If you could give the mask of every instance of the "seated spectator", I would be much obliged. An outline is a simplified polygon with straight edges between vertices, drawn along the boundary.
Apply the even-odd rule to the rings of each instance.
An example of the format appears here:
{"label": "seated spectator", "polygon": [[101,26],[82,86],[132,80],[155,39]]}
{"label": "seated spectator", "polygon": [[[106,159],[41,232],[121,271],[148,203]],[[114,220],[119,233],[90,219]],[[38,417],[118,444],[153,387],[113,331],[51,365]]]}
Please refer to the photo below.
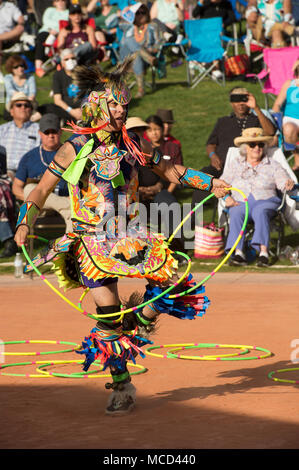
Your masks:
{"label": "seated spectator", "polygon": [[4,258],[13,256],[18,251],[16,243],[14,241],[15,215],[15,207],[14,198],[11,189],[11,183],[6,173],[6,153],[4,147],[0,146],[0,241],[4,246],[4,248],[0,254],[0,258]]}
{"label": "seated spectator", "polygon": [[172,0],[155,0],[151,8],[150,13],[151,19],[155,21],[158,25],[161,30],[166,41],[172,42],[176,41],[180,29],[180,25],[184,18],[184,9],[182,1]]}
{"label": "seated spectator", "polygon": [[71,4],[69,8],[69,21],[68,25],[60,30],[57,39],[57,47],[60,52],[64,49],[73,49],[73,52],[77,60],[78,64],[88,64],[94,62],[99,55],[99,51],[97,47],[95,32],[92,26],[88,25],[83,18],[81,6],[78,4]]}
{"label": "seated spectator", "polygon": [[[161,230],[167,238],[172,234],[177,225],[181,220],[181,208],[174,194],[177,185],[173,183],[168,184],[164,181],[147,167],[140,167],[138,176],[139,178],[139,196],[140,200],[146,207],[151,220],[158,221],[159,205],[162,204],[173,207],[169,214],[169,218],[162,217]],[[152,115],[145,120],[148,125],[147,135],[153,147],[158,150],[161,154],[166,156],[178,164],[183,164],[183,159],[180,147],[175,143],[165,140],[163,135],[164,129],[162,120],[157,115]],[[171,249],[183,251],[183,238],[175,238],[171,245]],[[184,264],[183,259],[178,260]]]}
{"label": "seated spectator", "polygon": [[[204,0],[203,3],[197,4],[193,11],[193,17],[195,18],[206,19],[210,18],[221,17],[223,21],[223,27],[225,28],[231,24],[236,21],[235,15],[233,10],[231,2],[228,0]],[[215,61],[216,69],[212,71],[212,77],[218,78],[218,79],[222,78],[223,74],[220,69],[220,65],[219,61]]]}
{"label": "seated spectator", "polygon": [[136,10],[133,24],[120,22],[119,26],[123,31],[123,36],[120,43],[120,49],[119,49],[121,60],[123,60],[129,55],[133,53],[137,53],[136,59],[134,60],[133,69],[137,81],[138,91],[136,97],[140,98],[145,94],[144,82],[144,77],[147,64],[154,65],[157,61],[155,54],[158,50],[159,44],[159,40],[156,29],[150,22],[150,16],[148,8],[144,5],[140,4],[139,8]]}
{"label": "seated spectator", "polygon": [[[277,194],[277,190],[282,192],[292,190],[294,183],[284,168],[276,161],[267,156],[267,145],[271,140],[271,136],[266,136],[261,128],[248,128],[242,131],[242,136],[234,139],[235,146],[240,147],[239,155],[232,161],[230,165],[226,165],[222,176],[229,185],[242,190],[248,199],[249,209],[249,220],[254,222],[254,233],[250,244],[259,254],[257,262],[258,267],[268,266],[269,260],[270,219],[274,216],[281,200]],[[229,195],[225,196],[225,204],[229,209],[230,226],[225,248],[228,252],[232,247],[239,234],[244,221],[245,213],[245,205],[240,194],[234,191],[233,196]],[[236,248],[234,256],[229,263],[235,265],[247,265],[246,258],[244,251],[244,234]]]}
{"label": "seated spectator", "polygon": [[76,57],[71,49],[65,49],[60,53],[61,65],[61,70],[55,72],[53,76],[53,90],[55,107],[53,107],[46,105],[45,112],[52,112],[59,115],[64,121],[81,120],[82,114],[80,104],[76,99],[78,88],[73,82],[72,73],[77,64]]}
{"label": "seated spectator", "polygon": [[236,20],[232,5],[228,0],[204,0],[203,3],[198,3],[193,10],[192,14],[194,18],[206,19],[208,18],[221,17],[223,21],[223,26],[225,28],[235,22]]}
{"label": "seated spectator", "polygon": [[119,10],[118,6],[114,4],[112,5],[109,0],[103,0],[99,3],[98,0],[91,0],[87,6],[87,13],[92,14],[95,20],[96,30],[95,34],[96,40],[100,43],[111,43],[115,41],[116,36],[118,20],[118,14]]}
{"label": "seated spectator", "polygon": [[164,134],[163,132],[164,140],[176,143],[181,149],[181,142],[177,139],[171,135],[171,130],[174,123],[175,123],[173,114],[172,110],[164,109],[157,109],[156,114],[158,116],[162,119],[164,128]]}
{"label": "seated spectator", "polygon": [[283,85],[273,105],[273,112],[283,112],[282,130],[285,142],[295,145],[297,144],[294,154],[294,163],[293,170],[299,170],[299,113],[298,100],[299,86],[299,64],[297,60],[294,69],[294,79],[287,80]]}
{"label": "seated spectator", "polygon": [[[6,1],[0,0],[0,52],[5,49],[7,49],[14,45],[14,44],[20,37],[24,31],[24,18],[21,12],[17,6],[10,2]],[[2,56],[0,53],[0,64]]]}
{"label": "seated spectator", "polygon": [[67,7],[68,1],[66,0],[53,0],[53,6],[46,8],[43,14],[42,19],[42,26],[39,30],[38,34],[36,38],[35,57],[35,67],[37,76],[42,77],[46,72],[42,69],[43,62],[47,61],[47,55],[45,51],[45,45],[53,45],[56,39],[59,32],[59,24],[61,20],[68,21],[69,15],[69,11]]}
{"label": "seated spectator", "polygon": [[[261,127],[267,136],[274,136],[276,129],[275,124],[266,115],[260,108],[253,94],[248,92],[247,88],[234,87],[230,92],[229,96],[231,105],[233,111],[231,115],[222,117],[218,119],[213,130],[208,138],[206,145],[206,150],[211,163],[202,170],[218,178],[222,173],[228,149],[234,145],[234,139],[242,134],[243,130],[250,127]],[[192,204],[194,205],[202,201],[206,196],[203,191],[195,190],[192,196]]]}
{"label": "seated spectator", "polygon": [[292,15],[292,9],[291,0],[270,0],[266,1],[262,0],[249,0],[247,9],[245,14],[248,27],[251,31],[254,39],[261,42],[270,41],[273,48],[285,47],[287,45],[286,40],[294,33],[294,23]]}
{"label": "seated spectator", "polygon": [[32,4],[34,14],[37,25],[41,27],[42,25],[42,20],[43,14],[47,8],[52,6],[52,0],[30,0],[30,1]]}
{"label": "seated spectator", "polygon": [[[25,201],[30,193],[34,188],[48,167],[61,145],[61,132],[59,118],[53,114],[46,114],[41,119],[39,124],[40,128],[39,132],[41,140],[41,144],[28,152],[23,156],[19,164],[13,184],[12,189],[13,193],[18,200]],[[66,224],[66,231],[71,233],[72,229],[71,214],[70,210],[67,184],[62,178],[55,189],[48,197],[43,208],[57,211],[63,218]]]}
{"label": "seated spectator", "polygon": [[33,109],[31,100],[23,92],[18,92],[13,95],[9,105],[9,111],[12,117],[12,121],[4,124],[0,125],[0,142],[5,147],[7,158],[7,172],[11,179],[13,179],[20,160],[25,153],[40,144],[40,137],[38,132],[39,128],[38,124],[30,121]]}
{"label": "seated spectator", "polygon": [[35,101],[36,93],[36,84],[35,79],[33,75],[27,76],[26,71],[27,65],[25,61],[21,56],[17,55],[12,55],[6,60],[5,64],[5,68],[7,72],[4,78],[4,82],[6,98],[6,107],[4,111],[4,119],[8,121],[12,119],[8,109],[12,96],[17,92],[21,92],[29,98],[33,106]]}

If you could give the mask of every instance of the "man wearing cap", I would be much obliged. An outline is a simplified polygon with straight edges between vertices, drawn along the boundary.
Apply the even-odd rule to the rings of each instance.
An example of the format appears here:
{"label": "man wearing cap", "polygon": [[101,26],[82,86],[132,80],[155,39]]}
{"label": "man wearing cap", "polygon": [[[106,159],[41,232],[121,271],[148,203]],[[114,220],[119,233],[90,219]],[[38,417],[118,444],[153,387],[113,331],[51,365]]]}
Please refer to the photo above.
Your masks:
{"label": "man wearing cap", "polygon": [[177,139],[171,135],[171,130],[174,123],[175,122],[173,114],[173,111],[169,109],[157,109],[156,114],[158,116],[162,119],[164,127],[164,139],[167,141],[173,142],[180,146],[181,149],[181,142]]}
{"label": "man wearing cap", "polygon": [[[41,140],[41,144],[28,152],[23,156],[19,164],[13,183],[12,190],[17,199],[24,201],[36,185],[54,158],[58,150],[61,146],[61,134],[59,118],[55,115],[50,113],[44,115],[40,121],[40,128],[39,133]],[[57,211],[63,218],[66,224],[66,230],[71,232],[71,215],[69,205],[69,201],[67,185],[65,181],[61,180],[53,192],[47,198],[44,208]]]}
{"label": "man wearing cap", "polygon": [[[221,117],[217,121],[214,128],[209,137],[206,144],[206,150],[210,160],[210,164],[200,170],[219,178],[223,170],[226,157],[229,148],[234,146],[234,138],[241,136],[243,130],[247,128],[257,127],[262,128],[266,136],[274,136],[276,128],[273,122],[265,114],[258,105],[253,94],[249,92],[246,88],[235,87],[230,92],[229,96],[232,109],[233,112],[228,116]],[[193,204],[196,204],[203,200],[206,196],[203,191],[194,191],[192,199]]]}
{"label": "man wearing cap", "polygon": [[13,96],[9,104],[9,111],[13,119],[13,120],[0,126],[0,142],[6,150],[7,160],[7,174],[13,179],[18,166],[19,162],[24,154],[41,143],[40,142],[39,125],[30,121],[33,109],[31,99],[22,92],[16,92]]}

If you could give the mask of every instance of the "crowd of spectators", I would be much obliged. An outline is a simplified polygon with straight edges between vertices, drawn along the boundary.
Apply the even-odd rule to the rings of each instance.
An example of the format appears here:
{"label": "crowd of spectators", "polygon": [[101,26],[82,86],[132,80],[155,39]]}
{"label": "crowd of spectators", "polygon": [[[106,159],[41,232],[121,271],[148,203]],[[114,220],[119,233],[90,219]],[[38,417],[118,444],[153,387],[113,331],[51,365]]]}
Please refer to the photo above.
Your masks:
{"label": "crowd of spectators", "polygon": [[[72,72],[77,65],[110,62],[116,59],[122,61],[128,54],[136,53],[133,68],[137,84],[136,98],[142,98],[145,93],[145,74],[148,66],[158,66],[157,53],[163,42],[180,42],[183,32],[182,23],[185,18],[212,18],[220,15],[225,29],[235,21],[235,13],[229,0],[205,0],[198,2],[175,0],[156,0],[152,3],[132,0],[90,0],[6,1],[0,0],[0,59],[3,63],[5,95],[4,124],[0,125],[0,241],[5,245],[0,257],[12,256],[17,249],[12,237],[14,222],[13,208],[16,201],[22,202],[44,172],[61,144],[61,128],[68,121],[79,121],[82,117],[80,103],[76,98],[78,90],[72,79]],[[245,88],[233,88],[229,95],[232,112],[230,116],[219,117],[206,143],[206,150],[209,162],[202,170],[219,178],[223,173],[227,151],[247,128],[258,128],[275,143],[276,126],[270,115],[259,107],[255,97]],[[275,47],[284,46],[293,29],[290,0],[270,0],[266,2],[249,0],[245,17],[254,37],[265,44],[272,42]],[[171,132],[175,117],[171,109],[158,109],[144,121],[137,116],[127,119],[127,129],[132,130],[177,163],[183,163],[182,144]],[[161,203],[177,204],[177,187],[173,184],[167,185],[147,168],[141,168],[139,176],[140,200],[146,205],[154,202],[157,208]],[[67,187],[62,183],[48,199],[45,209],[55,209],[64,219],[67,231],[72,229],[68,201]],[[42,80],[49,70],[53,71],[52,78],[51,103],[38,103],[36,77]],[[14,53],[14,46],[20,41],[24,32],[34,37],[33,63],[22,53]],[[275,106],[279,110],[287,96],[289,85],[299,87],[297,82],[287,83]],[[284,124],[287,130],[293,125],[292,143],[296,143],[298,123],[293,121]],[[207,196],[201,191],[194,191],[192,200],[193,206]],[[183,250],[183,240],[176,240],[174,249]],[[170,219],[166,230],[170,234],[174,228]],[[118,46],[114,56],[111,51],[117,42]],[[280,4],[284,11],[284,15],[278,15]],[[296,155],[295,165],[299,166],[299,161]],[[35,20],[29,23],[30,14]]]}

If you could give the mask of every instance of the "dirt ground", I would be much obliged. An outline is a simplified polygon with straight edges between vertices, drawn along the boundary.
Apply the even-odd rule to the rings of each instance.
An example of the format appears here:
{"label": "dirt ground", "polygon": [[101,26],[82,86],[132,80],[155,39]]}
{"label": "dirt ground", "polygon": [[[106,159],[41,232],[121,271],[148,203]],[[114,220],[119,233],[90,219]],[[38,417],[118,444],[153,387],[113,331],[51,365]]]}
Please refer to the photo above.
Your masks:
{"label": "dirt ground", "polygon": [[[136,410],[128,417],[112,418],[103,414],[109,393],[103,385],[110,379],[30,378],[0,376],[0,400],[1,406],[0,449],[299,449],[298,385],[275,382],[266,377],[270,371],[297,366],[290,359],[299,355],[298,313],[299,309],[298,286],[299,274],[219,273],[205,285],[206,293],[212,302],[205,317],[192,321],[162,316],[159,322],[159,328],[153,339],[155,345],[183,343],[209,343],[259,346],[270,350],[274,355],[265,359],[226,361],[207,361],[159,358],[151,356],[137,360],[149,370],[132,378],[138,392]],[[0,337],[2,341],[25,340],[60,340],[80,343],[94,325],[94,321],[77,312],[55,295],[41,279],[16,279],[11,276],[1,276],[0,281],[1,304]],[[5,356],[5,363],[45,360],[81,359],[75,352],[45,356]],[[55,345],[27,344],[5,346],[5,352],[49,351],[66,347]],[[144,283],[127,280],[119,282],[121,295],[127,295],[135,289],[142,291]],[[36,366],[21,366],[1,370],[14,373],[35,373]],[[65,373],[81,370],[79,365],[68,364],[50,369]],[[216,349],[191,350],[192,355],[217,354]],[[76,290],[66,294],[76,305],[82,291]],[[299,380],[299,371],[282,374],[278,377]],[[93,312],[92,299],[87,295],[83,305],[88,311]],[[227,354],[236,350],[224,349],[217,352]],[[196,274],[194,279],[201,280],[206,275]],[[264,353],[253,351],[247,357]],[[48,277],[56,285],[54,277]]]}

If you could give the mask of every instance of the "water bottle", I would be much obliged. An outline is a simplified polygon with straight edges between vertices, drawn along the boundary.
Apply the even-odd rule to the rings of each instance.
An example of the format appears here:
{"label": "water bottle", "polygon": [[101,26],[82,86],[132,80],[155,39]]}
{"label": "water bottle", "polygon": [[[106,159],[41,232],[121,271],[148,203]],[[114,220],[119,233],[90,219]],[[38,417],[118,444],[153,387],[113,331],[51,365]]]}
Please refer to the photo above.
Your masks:
{"label": "water bottle", "polygon": [[297,250],[294,250],[290,257],[290,260],[292,264],[297,265],[299,264],[299,254]]}
{"label": "water bottle", "polygon": [[22,258],[20,253],[17,253],[15,257],[14,264],[14,276],[17,278],[23,277],[23,263]]}

